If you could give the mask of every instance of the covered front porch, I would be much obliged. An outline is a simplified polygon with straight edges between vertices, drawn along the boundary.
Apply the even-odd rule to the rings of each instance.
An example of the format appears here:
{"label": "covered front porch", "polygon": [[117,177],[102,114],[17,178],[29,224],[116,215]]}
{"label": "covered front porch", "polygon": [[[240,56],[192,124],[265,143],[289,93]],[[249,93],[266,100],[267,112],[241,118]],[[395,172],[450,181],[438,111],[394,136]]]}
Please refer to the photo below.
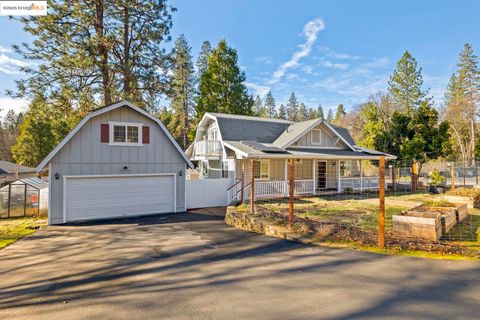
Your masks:
{"label": "covered front porch", "polygon": [[[294,195],[320,195],[351,191],[361,192],[365,190],[379,189],[379,169],[371,160],[353,159],[294,159]],[[289,159],[255,159],[252,171],[251,159],[236,160],[235,168],[237,181],[229,190],[229,197],[232,201],[240,200],[243,186],[243,195],[245,201],[250,198],[251,171],[254,175],[254,191],[256,199],[281,197],[288,196],[290,188],[289,173]]]}

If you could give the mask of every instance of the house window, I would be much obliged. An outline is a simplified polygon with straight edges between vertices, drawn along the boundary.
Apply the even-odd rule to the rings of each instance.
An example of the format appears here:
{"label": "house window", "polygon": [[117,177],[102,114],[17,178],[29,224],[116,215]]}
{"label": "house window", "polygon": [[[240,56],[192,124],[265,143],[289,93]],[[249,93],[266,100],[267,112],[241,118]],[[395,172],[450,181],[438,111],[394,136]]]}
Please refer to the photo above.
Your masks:
{"label": "house window", "polygon": [[320,145],[321,143],[321,130],[315,129],[314,128],[311,132],[311,141],[312,145]]}
{"label": "house window", "polygon": [[110,145],[138,146],[142,145],[142,124],[136,123],[109,122],[110,128],[110,135],[111,133],[110,141],[111,141]]}
{"label": "house window", "polygon": [[270,179],[269,178],[269,169],[270,161],[268,160],[261,160],[259,161],[255,161],[254,166],[254,175],[255,179],[264,180]]}
{"label": "house window", "polygon": [[343,177],[347,178],[352,177],[360,177],[360,161],[354,160],[349,160],[347,161],[340,161],[340,176]]}

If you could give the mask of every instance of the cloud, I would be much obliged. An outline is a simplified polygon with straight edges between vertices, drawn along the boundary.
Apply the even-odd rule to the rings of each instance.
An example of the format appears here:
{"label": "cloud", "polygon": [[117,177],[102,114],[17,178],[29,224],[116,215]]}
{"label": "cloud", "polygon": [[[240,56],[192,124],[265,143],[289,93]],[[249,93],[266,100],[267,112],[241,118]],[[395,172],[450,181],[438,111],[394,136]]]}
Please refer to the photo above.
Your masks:
{"label": "cloud", "polygon": [[335,59],[341,60],[344,59],[355,60],[360,59],[360,56],[348,54],[346,53],[339,53],[335,51],[329,47],[325,46],[321,46],[317,47],[322,51],[325,52],[325,56]]}
{"label": "cloud", "polygon": [[352,100],[366,99],[369,95],[386,89],[388,81],[388,75],[387,68],[390,67],[390,60],[387,58],[379,58],[359,64],[347,72],[343,72],[318,81],[313,84],[313,87],[323,89]]}
{"label": "cloud", "polygon": [[9,75],[14,75],[23,74],[20,70],[21,67],[25,67],[29,64],[25,62],[8,56],[7,54],[12,52],[12,50],[8,48],[0,46],[0,72],[2,72]]}
{"label": "cloud", "polygon": [[6,115],[8,111],[13,110],[17,113],[26,111],[29,103],[30,101],[26,99],[20,99],[4,98],[0,98],[0,118],[2,118]]}
{"label": "cloud", "polygon": [[328,60],[321,60],[319,64],[321,66],[328,68],[338,69],[343,70],[347,69],[349,66],[349,64],[345,63],[338,63],[332,62]]}
{"label": "cloud", "polygon": [[280,81],[285,74],[288,69],[298,66],[301,59],[307,57],[311,53],[312,47],[316,42],[319,32],[323,30],[325,27],[323,20],[319,18],[310,21],[304,26],[302,34],[305,39],[305,42],[299,46],[299,50],[292,55],[291,59],[284,63],[280,65],[277,69],[273,74],[272,78],[270,79],[269,84],[272,85]]}
{"label": "cloud", "polygon": [[245,85],[254,92],[254,95],[258,95],[262,97],[263,97],[270,91],[270,87],[264,86],[249,82],[246,82]]}

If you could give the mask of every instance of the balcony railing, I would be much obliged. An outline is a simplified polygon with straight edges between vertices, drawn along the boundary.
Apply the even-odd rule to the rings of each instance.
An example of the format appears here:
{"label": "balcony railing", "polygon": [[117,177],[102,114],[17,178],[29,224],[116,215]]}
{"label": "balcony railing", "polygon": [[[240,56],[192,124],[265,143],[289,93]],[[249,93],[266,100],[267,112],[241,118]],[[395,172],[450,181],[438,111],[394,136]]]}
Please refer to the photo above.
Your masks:
{"label": "balcony railing", "polygon": [[196,156],[221,156],[222,154],[222,147],[220,141],[210,140],[205,140],[201,141],[198,141],[195,143],[194,152]]}

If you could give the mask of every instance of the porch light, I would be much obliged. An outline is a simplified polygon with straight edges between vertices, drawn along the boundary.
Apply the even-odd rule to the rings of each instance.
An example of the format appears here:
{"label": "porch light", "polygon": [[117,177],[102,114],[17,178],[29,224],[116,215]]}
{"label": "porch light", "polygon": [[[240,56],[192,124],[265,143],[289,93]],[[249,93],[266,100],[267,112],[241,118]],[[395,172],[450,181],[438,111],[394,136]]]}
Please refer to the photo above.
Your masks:
{"label": "porch light", "polygon": [[58,180],[59,180],[60,176],[58,172],[57,171],[54,175],[55,179]]}
{"label": "porch light", "polygon": [[183,171],[181,171],[183,170],[179,171],[179,175],[180,177],[183,176]]}

